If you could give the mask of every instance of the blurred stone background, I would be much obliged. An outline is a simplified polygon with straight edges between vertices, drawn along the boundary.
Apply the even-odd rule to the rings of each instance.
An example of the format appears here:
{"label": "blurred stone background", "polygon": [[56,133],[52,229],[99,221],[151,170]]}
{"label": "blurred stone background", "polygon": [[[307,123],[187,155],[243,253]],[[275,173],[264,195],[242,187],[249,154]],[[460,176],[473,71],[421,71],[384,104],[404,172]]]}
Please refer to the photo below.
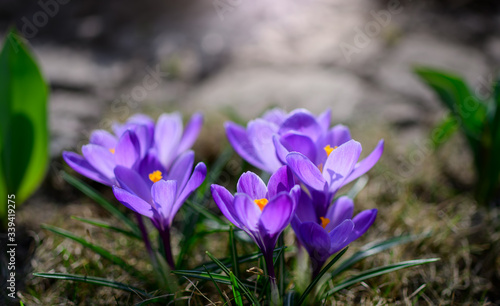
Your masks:
{"label": "blurred stone background", "polygon": [[10,25],[16,25],[32,46],[52,87],[50,106],[50,122],[52,135],[51,156],[58,157],[63,149],[74,149],[83,143],[90,129],[109,126],[110,119],[123,120],[132,113],[141,111],[153,114],[178,109],[188,114],[197,110],[209,113],[231,112],[249,120],[273,104],[288,109],[305,106],[315,113],[331,106],[335,122],[352,122],[368,119],[386,121],[398,128],[411,129],[422,123],[435,122],[441,109],[435,98],[411,73],[412,65],[421,64],[443,68],[460,73],[484,92],[500,60],[500,14],[498,1],[431,1],[307,0],[246,1],[240,0],[134,1],[4,0],[0,2],[0,34],[4,34]]}

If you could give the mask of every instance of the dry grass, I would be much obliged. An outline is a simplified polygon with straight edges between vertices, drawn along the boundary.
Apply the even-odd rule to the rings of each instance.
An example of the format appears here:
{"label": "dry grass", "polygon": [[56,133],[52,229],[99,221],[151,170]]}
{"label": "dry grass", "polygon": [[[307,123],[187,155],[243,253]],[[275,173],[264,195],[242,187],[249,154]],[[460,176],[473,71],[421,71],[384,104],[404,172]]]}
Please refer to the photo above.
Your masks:
{"label": "dry grass", "polygon": [[[418,258],[440,257],[441,261],[381,276],[342,291],[324,303],[328,305],[350,305],[354,304],[375,305],[395,304],[440,305],[485,305],[499,302],[500,248],[500,209],[479,207],[470,195],[470,187],[473,180],[470,158],[460,137],[456,137],[436,154],[421,145],[396,140],[405,138],[405,132],[397,131],[386,126],[376,129],[359,126],[353,130],[353,135],[370,149],[382,135],[388,140],[384,157],[370,173],[370,180],[367,187],[356,198],[356,210],[377,207],[380,213],[373,227],[360,239],[352,244],[349,253],[355,252],[361,245],[376,239],[388,238],[407,233],[417,234],[431,231],[432,235],[426,239],[395,248],[362,261],[352,269],[352,273],[382,265]],[[148,288],[149,283],[140,282],[79,245],[44,231],[36,230],[38,236],[34,255],[31,263],[33,271],[52,271],[92,275],[110,278],[142,288]],[[142,271],[152,271],[141,243],[112,235],[94,227],[86,226],[77,221],[69,219],[69,215],[103,219],[110,223],[117,223],[88,200],[82,199],[63,206],[47,205],[47,209],[58,209],[47,222],[81,235],[123,257]],[[38,304],[51,305],[122,304],[131,304],[140,300],[137,296],[117,290],[70,282],[57,281],[28,277],[26,289],[21,294],[27,305]],[[181,304],[189,302],[195,305],[206,305],[220,300],[212,284],[191,280],[181,290]],[[227,237],[221,234],[199,243],[195,248],[191,260],[193,265],[207,260],[204,251],[208,250],[223,257],[227,249]],[[32,204],[24,209],[25,219],[34,219],[32,208]],[[233,174],[237,157],[226,170]],[[174,245],[178,244],[180,233],[174,233]],[[287,253],[288,262],[294,261],[294,253]],[[241,246],[240,254],[253,248],[247,246]],[[287,242],[293,242],[293,234],[288,232]],[[232,295],[229,288],[222,286],[228,296]],[[211,146],[207,156],[213,157]],[[247,277],[251,277],[252,273],[243,273]]]}

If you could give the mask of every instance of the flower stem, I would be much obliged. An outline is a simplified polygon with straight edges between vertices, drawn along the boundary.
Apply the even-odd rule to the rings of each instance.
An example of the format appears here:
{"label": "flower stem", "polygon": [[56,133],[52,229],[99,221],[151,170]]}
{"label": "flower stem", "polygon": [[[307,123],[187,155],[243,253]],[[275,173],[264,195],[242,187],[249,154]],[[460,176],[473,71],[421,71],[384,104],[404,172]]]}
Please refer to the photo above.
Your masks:
{"label": "flower stem", "polygon": [[175,264],[173,258],[171,249],[170,232],[168,228],[160,232],[160,234],[164,247],[166,260],[168,264],[172,270],[175,270]]}
{"label": "flower stem", "polygon": [[280,305],[280,296],[277,284],[273,261],[273,250],[271,250],[271,251],[264,255],[266,264],[267,272],[268,275],[270,279],[271,295],[271,305]]}
{"label": "flower stem", "polygon": [[154,253],[152,247],[146,228],[141,214],[137,213],[135,213],[137,220],[138,226],[140,231],[147,251],[150,258],[152,262],[153,266],[157,266],[156,258]]}

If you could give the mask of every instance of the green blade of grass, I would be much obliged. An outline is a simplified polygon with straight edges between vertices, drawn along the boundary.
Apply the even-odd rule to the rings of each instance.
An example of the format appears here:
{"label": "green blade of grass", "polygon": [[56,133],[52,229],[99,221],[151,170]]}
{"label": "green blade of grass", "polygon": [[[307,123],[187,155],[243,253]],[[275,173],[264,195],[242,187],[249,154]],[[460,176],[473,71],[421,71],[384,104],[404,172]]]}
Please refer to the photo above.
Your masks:
{"label": "green blade of grass", "polygon": [[365,175],[359,178],[352,187],[347,194],[348,197],[354,200],[355,198],[362,190],[366,185],[368,181],[368,177]]}
{"label": "green blade of grass", "polygon": [[[210,273],[210,274],[204,271],[186,270],[173,270],[172,273],[183,276],[188,277],[211,281],[213,280],[214,281],[218,283],[229,285],[231,285],[231,282],[229,276],[221,275],[222,274]],[[248,288],[252,288],[254,287],[254,283],[239,280],[241,284],[239,285]]]}
{"label": "green blade of grass", "polygon": [[227,301],[226,297],[225,297],[217,283],[214,279],[209,271],[205,268],[206,272],[214,284],[220,296],[222,301],[224,301],[225,304],[229,305],[229,301]]}
{"label": "green blade of grass", "polygon": [[241,295],[240,290],[237,279],[236,278],[235,276],[231,271],[229,275],[233,292],[234,299],[237,306],[243,306],[242,296]]}
{"label": "green blade of grass", "polygon": [[232,263],[232,267],[235,278],[239,278],[240,275],[239,270],[238,258],[236,246],[236,240],[234,234],[234,226],[230,224],[229,237],[229,242],[230,256]]}
{"label": "green blade of grass", "polygon": [[76,220],[92,225],[123,234],[129,237],[137,239],[142,240],[142,237],[131,231],[125,230],[108,224],[104,222],[98,220],[92,219],[83,218],[75,216],[71,216],[72,219]]}
{"label": "green blade of grass", "polygon": [[39,277],[54,279],[74,281],[87,283],[97,285],[104,286],[129,292],[138,294],[142,296],[147,298],[151,298],[153,296],[142,290],[122,283],[107,279],[98,277],[79,275],[60,273],[33,273],[34,276]]}
{"label": "green blade of grass", "polygon": [[41,227],[52,232],[61,236],[72,240],[91,250],[106,259],[122,268],[126,272],[133,276],[141,277],[141,275],[136,269],[125,262],[124,260],[117,256],[112,254],[108,251],[101,247],[91,243],[81,237],[77,236],[70,232],[63,229],[43,224]]}
{"label": "green blade of grass", "polygon": [[229,224],[226,222],[221,218],[210,211],[205,207],[189,200],[188,199],[185,203],[185,204],[196,212],[202,215],[206,218],[215,222],[222,226],[226,226]]}
{"label": "green blade of grass", "polygon": [[[257,252],[252,254],[244,256],[238,257],[238,262],[239,264],[247,262],[249,262],[257,260],[264,255],[260,252]],[[218,269],[219,266],[213,262],[207,262],[193,269],[198,271],[203,269],[206,266],[208,270],[212,271],[216,269]],[[230,258],[226,258],[221,260],[220,260],[226,267],[231,268],[232,266],[231,260]],[[273,251],[276,253],[286,248],[286,247],[282,248],[277,248]]]}
{"label": "green blade of grass", "polygon": [[412,260],[384,266],[371,269],[349,278],[338,284],[332,289],[325,293],[323,299],[335,293],[356,283],[378,276],[393,272],[402,269],[420,265],[435,262],[441,260],[438,258],[433,258],[429,259],[424,259]]}
{"label": "green blade of grass", "polygon": [[297,302],[297,305],[302,305],[302,304],[305,300],[309,294],[316,285],[327,271],[344,255],[348,248],[349,247],[346,247],[335,256],[319,273],[312,281],[308,286]]}
{"label": "green blade of grass", "polygon": [[432,233],[430,232],[418,235],[403,235],[398,237],[394,237],[383,241],[375,241],[364,246],[360,250],[344,261],[330,274],[330,278],[332,279],[340,274],[355,264],[363,259],[399,245],[400,245],[429,237]]}
{"label": "green blade of grass", "polygon": [[[240,280],[236,278],[235,280],[236,280],[242,289],[249,302],[256,306],[259,305],[259,304],[255,297],[251,293],[243,284]],[[231,272],[229,270],[227,267],[210,253],[207,250],[206,254],[221,268],[224,273],[229,276]]]}
{"label": "green blade of grass", "polygon": [[141,232],[135,222],[134,222],[110,203],[101,195],[94,189],[82,181],[70,175],[63,171],[62,174],[63,179],[89,197],[100,205],[105,209],[112,215],[125,224],[137,235],[141,236]]}

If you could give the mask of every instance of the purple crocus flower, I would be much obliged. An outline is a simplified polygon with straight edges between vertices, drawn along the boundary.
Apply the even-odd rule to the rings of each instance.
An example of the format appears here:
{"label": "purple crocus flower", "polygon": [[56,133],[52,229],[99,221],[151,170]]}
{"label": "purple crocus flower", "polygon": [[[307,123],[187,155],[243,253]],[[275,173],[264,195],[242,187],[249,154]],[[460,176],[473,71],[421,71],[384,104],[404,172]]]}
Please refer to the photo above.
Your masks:
{"label": "purple crocus flower", "polygon": [[287,166],[281,166],[270,178],[267,187],[260,177],[251,172],[247,172],[242,175],[238,181],[237,186],[237,192],[234,196],[224,187],[214,184],[211,187],[212,195],[216,204],[227,219],[237,227],[241,229],[251,236],[264,255],[269,275],[275,285],[275,276],[273,264],[273,253],[278,237],[290,222],[295,210],[295,202],[291,194],[297,193],[301,186],[294,186],[293,176]]}
{"label": "purple crocus flower", "polygon": [[317,165],[310,160],[306,155],[298,152],[291,152],[286,155],[286,160],[288,165],[295,175],[308,189],[311,196],[314,200],[314,205],[318,215],[323,215],[331,203],[335,195],[340,188],[357,178],[369,170],[378,160],[380,155],[371,153],[362,163],[357,163],[362,149],[361,144],[354,140],[350,140],[336,148],[332,148],[328,153],[328,156],[324,164]]}
{"label": "purple crocus flower", "polygon": [[88,144],[82,147],[83,157],[73,152],[63,152],[63,158],[75,171],[93,180],[109,186],[117,184],[113,171],[116,166],[122,166],[138,170],[139,166],[148,155],[152,155],[161,162],[164,169],[168,169],[176,158],[191,147],[197,138],[203,122],[203,115],[196,113],[192,117],[183,130],[182,117],[178,112],[172,114],[162,114],[155,125],[151,118],[142,114],[137,114],[129,118],[125,124],[113,124],[114,135],[104,130],[97,130],[92,133]]}
{"label": "purple crocus flower", "polygon": [[345,247],[353,241],[357,239],[365,233],[375,220],[377,213],[377,209],[366,210],[362,211],[353,218],[354,205],[352,199],[345,196],[339,198],[330,206],[325,215],[317,215],[311,199],[305,192],[301,191],[300,199],[298,201],[296,213],[291,223],[298,239],[308,252],[310,256],[313,269],[313,278],[317,275],[328,258]]}
{"label": "purple crocus flower", "polygon": [[[334,148],[352,139],[348,128],[342,125],[337,125],[330,128],[331,111],[328,110],[316,117],[305,109],[297,109],[287,114],[281,109],[272,109],[259,118],[249,122],[246,129],[243,127],[231,122],[225,124],[226,133],[230,143],[238,154],[251,164],[267,172],[272,173],[282,165],[287,164],[286,155],[290,152],[299,152],[305,155],[319,167],[325,163],[329,153]],[[366,160],[361,161],[357,168],[369,170],[381,156],[383,149],[383,139]]]}
{"label": "purple crocus flower", "polygon": [[114,171],[120,187],[114,186],[113,191],[116,198],[124,205],[135,212],[150,218],[153,224],[158,230],[163,240],[167,262],[174,270],[174,261],[172,255],[170,243],[170,229],[175,215],[189,195],[202,184],[206,176],[206,168],[205,164],[201,162],[197,164],[193,172],[194,158],[194,151],[188,151],[180,156],[173,164],[169,172],[163,172],[159,169],[152,171],[148,176],[149,183],[136,170],[121,166],[117,166]]}

